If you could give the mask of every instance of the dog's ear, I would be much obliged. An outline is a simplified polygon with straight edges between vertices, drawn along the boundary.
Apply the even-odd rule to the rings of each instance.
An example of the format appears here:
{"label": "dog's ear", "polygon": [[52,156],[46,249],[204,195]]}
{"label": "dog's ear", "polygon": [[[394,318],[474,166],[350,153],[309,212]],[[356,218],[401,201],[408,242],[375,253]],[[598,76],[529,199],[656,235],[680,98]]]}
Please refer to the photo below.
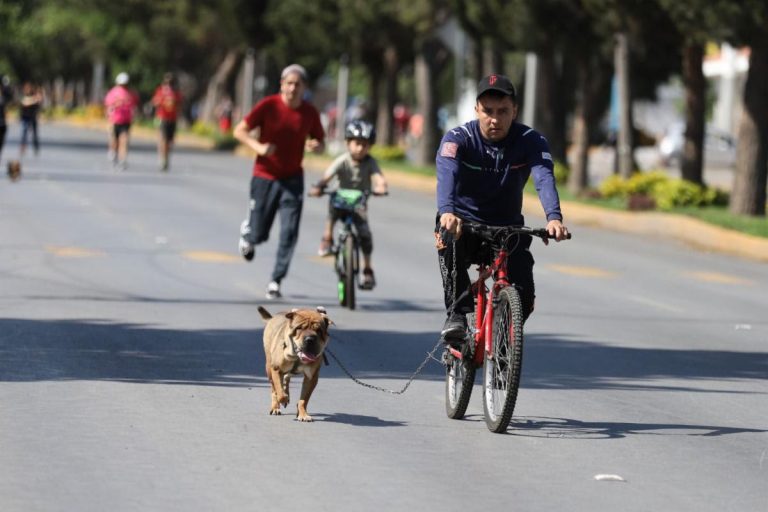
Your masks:
{"label": "dog's ear", "polygon": [[296,311],[295,310],[284,314],[285,318],[289,320],[293,320],[291,319],[296,315]]}
{"label": "dog's ear", "polygon": [[318,313],[320,313],[324,320],[325,320],[325,324],[326,328],[330,325],[335,325],[335,323],[327,316],[327,312],[325,308],[322,306],[317,306],[316,309]]}

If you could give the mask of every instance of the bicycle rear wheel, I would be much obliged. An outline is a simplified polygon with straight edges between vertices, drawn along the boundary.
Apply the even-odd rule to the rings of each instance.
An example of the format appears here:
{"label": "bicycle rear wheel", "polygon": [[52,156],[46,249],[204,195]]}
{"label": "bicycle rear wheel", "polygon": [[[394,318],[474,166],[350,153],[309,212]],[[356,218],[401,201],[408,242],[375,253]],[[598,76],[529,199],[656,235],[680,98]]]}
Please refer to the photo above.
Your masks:
{"label": "bicycle rear wheel", "polygon": [[[445,402],[447,416],[452,419],[463,419],[470,399],[475,378],[476,368],[473,358],[469,355],[462,359],[458,359],[454,357],[447,351],[445,357],[446,371]],[[469,314],[467,319],[470,326],[474,326],[473,314]],[[474,339],[469,339],[468,343],[474,343]]]}
{"label": "bicycle rear wheel", "polygon": [[505,432],[512,418],[517,396],[522,365],[523,335],[522,304],[517,290],[510,286],[501,290],[497,298],[498,302],[494,309],[494,318],[492,348],[492,358],[486,353],[483,366],[484,384],[484,414],[487,427],[493,432],[498,433]]}
{"label": "bicycle rear wheel", "polygon": [[355,280],[357,272],[355,259],[356,243],[354,236],[348,236],[345,241],[343,249],[344,257],[344,270],[345,306],[352,310],[355,310]]}

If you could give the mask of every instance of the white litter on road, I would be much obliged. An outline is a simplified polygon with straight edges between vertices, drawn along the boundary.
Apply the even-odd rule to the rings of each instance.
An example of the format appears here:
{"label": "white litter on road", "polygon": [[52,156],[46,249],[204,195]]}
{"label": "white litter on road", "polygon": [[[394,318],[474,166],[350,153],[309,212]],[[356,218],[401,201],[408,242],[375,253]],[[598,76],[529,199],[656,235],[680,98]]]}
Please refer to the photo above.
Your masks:
{"label": "white litter on road", "polygon": [[594,479],[598,481],[616,481],[625,482],[626,480],[622,477],[620,475],[610,474],[598,474],[594,476]]}

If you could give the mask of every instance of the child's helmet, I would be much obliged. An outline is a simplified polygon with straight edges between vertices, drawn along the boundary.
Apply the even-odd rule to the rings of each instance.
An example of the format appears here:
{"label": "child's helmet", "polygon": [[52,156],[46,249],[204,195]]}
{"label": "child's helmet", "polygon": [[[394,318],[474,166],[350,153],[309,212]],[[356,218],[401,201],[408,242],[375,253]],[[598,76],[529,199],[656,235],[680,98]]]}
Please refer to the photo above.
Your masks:
{"label": "child's helmet", "polygon": [[376,135],[375,128],[371,123],[361,120],[355,120],[347,123],[345,130],[345,140],[358,139],[366,140],[372,144],[375,143]]}

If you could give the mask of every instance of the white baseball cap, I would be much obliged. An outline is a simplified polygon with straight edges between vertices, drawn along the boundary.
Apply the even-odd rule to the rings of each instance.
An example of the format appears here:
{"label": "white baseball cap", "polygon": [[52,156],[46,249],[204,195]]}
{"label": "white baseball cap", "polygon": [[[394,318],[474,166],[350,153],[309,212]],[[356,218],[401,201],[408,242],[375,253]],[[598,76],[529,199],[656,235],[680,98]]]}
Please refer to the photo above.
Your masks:
{"label": "white baseball cap", "polygon": [[121,72],[116,76],[115,81],[115,83],[119,85],[126,85],[129,81],[130,78],[127,72]]}

